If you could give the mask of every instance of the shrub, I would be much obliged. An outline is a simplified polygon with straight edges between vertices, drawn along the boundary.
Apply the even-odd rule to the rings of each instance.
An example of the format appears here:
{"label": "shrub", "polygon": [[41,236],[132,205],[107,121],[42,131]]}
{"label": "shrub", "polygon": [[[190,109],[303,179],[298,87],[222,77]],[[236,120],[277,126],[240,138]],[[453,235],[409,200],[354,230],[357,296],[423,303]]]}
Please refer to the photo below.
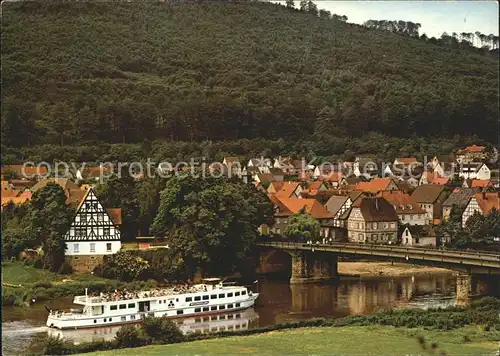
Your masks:
{"label": "shrub", "polygon": [[38,281],[32,286],[35,288],[52,288],[53,284],[49,281]]}
{"label": "shrub", "polygon": [[136,347],[144,344],[144,338],[142,338],[137,327],[131,325],[127,325],[120,328],[116,334],[115,339],[116,346],[120,348],[127,348]]}
{"label": "shrub", "polygon": [[42,353],[44,355],[63,355],[67,349],[67,344],[66,346],[62,339],[58,334],[56,337],[49,335],[45,340],[43,344]]}
{"label": "shrub", "polygon": [[72,265],[67,262],[64,262],[61,266],[58,272],[61,274],[63,274],[67,275],[72,273],[73,271]]}
{"label": "shrub", "polygon": [[154,342],[164,344],[168,344],[181,342],[185,340],[185,337],[175,323],[165,317],[158,318],[152,317],[146,317],[142,325],[145,334]]}

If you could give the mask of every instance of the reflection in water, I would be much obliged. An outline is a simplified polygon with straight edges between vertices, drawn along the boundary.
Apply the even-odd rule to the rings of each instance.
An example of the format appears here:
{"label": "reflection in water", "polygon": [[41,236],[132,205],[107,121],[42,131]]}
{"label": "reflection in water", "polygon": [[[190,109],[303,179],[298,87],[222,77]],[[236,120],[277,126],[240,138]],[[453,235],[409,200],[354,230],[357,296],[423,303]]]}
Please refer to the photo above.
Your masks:
{"label": "reflection in water", "polygon": [[[370,314],[389,308],[416,307],[421,308],[455,306],[455,277],[449,273],[444,275],[428,275],[399,278],[369,278],[363,279],[347,278],[328,285],[313,284],[299,285],[289,285],[288,281],[260,281],[258,287],[260,296],[255,307],[241,312],[238,320],[234,314],[230,319],[212,319],[212,317],[183,319],[180,329],[184,332],[212,332],[226,330],[244,329],[318,317],[341,317],[352,315]],[[47,315],[42,303],[28,309],[3,308],[2,340],[3,354],[27,353],[26,345],[36,343],[36,338],[46,334],[45,322]],[[70,337],[79,342],[90,340],[95,337],[112,339],[119,327],[84,329],[73,331],[62,331],[63,337]],[[60,308],[71,307],[71,299],[54,301]],[[60,331],[49,329],[51,333],[59,333]],[[29,351],[35,350],[31,345]]]}
{"label": "reflection in water", "polygon": [[[252,308],[236,312],[179,319],[174,319],[180,329],[184,334],[216,332],[224,331],[245,330],[254,325],[259,316]],[[75,330],[62,330],[47,328],[45,330],[49,335],[56,336],[58,335],[63,338],[72,340],[76,343],[85,342],[99,339],[112,340],[121,326],[114,326],[110,327],[104,327]]]}

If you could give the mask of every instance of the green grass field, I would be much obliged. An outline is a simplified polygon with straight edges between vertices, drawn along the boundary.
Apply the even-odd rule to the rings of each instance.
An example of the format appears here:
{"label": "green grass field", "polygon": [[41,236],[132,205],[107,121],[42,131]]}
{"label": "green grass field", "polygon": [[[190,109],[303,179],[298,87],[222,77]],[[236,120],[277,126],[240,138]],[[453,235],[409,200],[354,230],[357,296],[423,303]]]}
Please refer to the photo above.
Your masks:
{"label": "green grass field", "polygon": [[26,265],[20,262],[2,262],[2,283],[14,284],[17,285],[21,284],[23,287],[31,285],[37,282],[51,282],[56,283],[64,281],[62,280],[85,281],[96,281],[101,280],[105,281],[106,279],[89,274],[71,275],[63,275],[51,272],[47,270],[34,268],[33,266]]}
{"label": "green grass field", "polygon": [[[308,328],[273,332],[256,335],[224,338],[169,345],[150,346],[132,349],[125,349],[94,353],[92,355],[110,356],[115,355],[230,355],[279,355],[298,354],[331,355],[335,354],[350,355],[406,355],[410,354],[431,355],[493,355],[498,348],[500,337],[500,332],[486,332],[480,327],[470,327],[449,331],[431,331],[420,329],[412,329],[376,326],[352,327],[332,328],[328,327]],[[418,340],[419,336],[423,336],[425,341],[426,349],[422,347]],[[433,343],[437,344],[432,348]]]}

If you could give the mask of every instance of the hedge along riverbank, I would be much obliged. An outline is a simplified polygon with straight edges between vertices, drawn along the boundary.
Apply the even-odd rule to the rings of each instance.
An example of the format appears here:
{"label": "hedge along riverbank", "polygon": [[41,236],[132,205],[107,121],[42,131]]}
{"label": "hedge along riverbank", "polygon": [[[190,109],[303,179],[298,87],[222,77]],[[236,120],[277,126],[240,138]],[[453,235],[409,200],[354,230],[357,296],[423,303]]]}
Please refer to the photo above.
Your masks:
{"label": "hedge along riverbank", "polygon": [[[122,335],[111,341],[102,340],[75,345],[57,338],[49,337],[45,340],[44,354],[73,354],[108,350],[126,347],[137,347],[152,344],[163,344],[204,340],[233,336],[241,336],[252,335],[282,330],[309,327],[332,327],[377,325],[412,328],[420,327],[431,330],[451,330],[470,325],[482,325],[484,331],[496,330],[500,332],[500,299],[488,297],[475,302],[468,308],[452,307],[444,309],[439,308],[425,310],[415,309],[388,310],[369,316],[351,316],[335,319],[318,318],[302,321],[273,325],[259,328],[236,331],[228,331],[210,334],[192,334],[178,337],[178,328],[173,329],[166,323],[160,336],[145,338],[139,336],[126,325],[117,333]],[[130,339],[138,340],[134,344],[122,342],[125,334]],[[176,338],[172,337],[166,333],[176,334]]]}

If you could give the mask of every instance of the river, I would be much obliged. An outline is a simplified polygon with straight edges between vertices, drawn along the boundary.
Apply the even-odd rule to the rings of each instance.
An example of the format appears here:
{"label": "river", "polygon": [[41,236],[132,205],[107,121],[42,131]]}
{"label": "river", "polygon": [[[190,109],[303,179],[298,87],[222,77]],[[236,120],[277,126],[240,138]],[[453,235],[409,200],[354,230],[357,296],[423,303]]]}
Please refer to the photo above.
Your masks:
{"label": "river", "polygon": [[[320,285],[315,284],[301,285],[289,285],[287,281],[261,280],[251,288],[261,294],[255,307],[241,312],[235,312],[208,318],[188,318],[179,321],[181,330],[186,333],[244,329],[318,317],[341,317],[351,315],[371,314],[389,308],[415,307],[419,308],[444,307],[455,305],[455,291],[456,277],[451,274],[428,274],[405,277],[387,277],[365,278],[343,277],[334,284]],[[76,342],[87,341],[97,337],[108,339],[112,339],[119,327],[113,327],[61,332],[53,329],[45,328],[47,313],[43,304],[37,304],[25,309],[10,307],[3,308],[2,319],[2,349],[4,355],[26,354],[39,349],[40,341],[48,332],[72,339]],[[63,308],[71,306],[71,298],[45,303],[52,308]]]}

